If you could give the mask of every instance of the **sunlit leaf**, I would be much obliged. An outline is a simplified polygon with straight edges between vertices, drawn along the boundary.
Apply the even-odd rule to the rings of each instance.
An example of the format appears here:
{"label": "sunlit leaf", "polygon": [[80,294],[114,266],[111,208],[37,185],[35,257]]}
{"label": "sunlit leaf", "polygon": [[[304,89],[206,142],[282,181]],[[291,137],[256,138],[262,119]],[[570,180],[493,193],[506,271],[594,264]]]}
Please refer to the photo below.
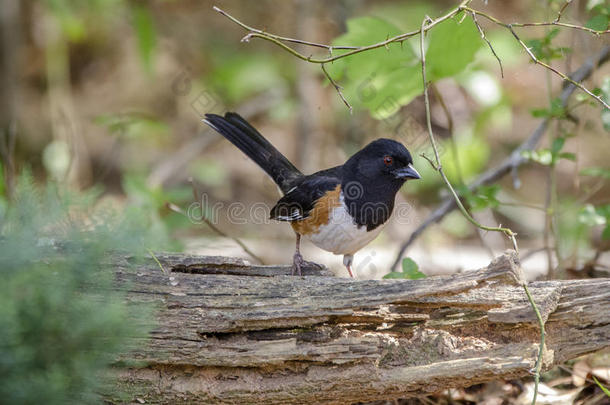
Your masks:
{"label": "sunlit leaf", "polygon": [[[415,38],[402,44],[394,43],[374,50],[340,59],[327,66],[328,73],[344,87],[344,94],[353,106],[368,109],[373,117],[383,119],[395,114],[401,106],[407,104],[423,91],[419,53],[419,39]],[[428,80],[434,81],[444,77],[455,75],[463,70],[474,59],[474,55],[481,45],[477,30],[469,20],[460,24],[457,19],[450,19],[436,26],[429,32],[426,56],[427,71],[429,75]],[[347,25],[347,32],[334,40],[332,45],[365,46],[382,41],[402,33],[398,28],[384,20],[372,17],[362,17],[348,20]],[[349,51],[335,50],[333,54],[342,54]]]}
{"label": "sunlit leaf", "polygon": [[429,80],[434,81],[444,77],[452,76],[457,74],[464,70],[474,59],[474,55],[482,45],[482,42],[477,29],[470,19],[466,19],[460,23],[458,17],[447,20],[429,31],[429,44],[426,53],[426,58],[427,72],[429,72]]}
{"label": "sunlit leaf", "polygon": [[[423,90],[419,60],[407,41],[403,44],[394,43],[365,53],[361,53],[339,60],[328,66],[328,71],[335,80],[340,80],[347,98],[353,106],[368,109],[373,117],[383,119],[392,115],[403,105],[407,104]],[[360,46],[374,44],[401,33],[395,26],[379,18],[369,17],[364,17],[347,20],[347,32],[333,41],[333,45]],[[346,51],[335,51],[340,54]]]}

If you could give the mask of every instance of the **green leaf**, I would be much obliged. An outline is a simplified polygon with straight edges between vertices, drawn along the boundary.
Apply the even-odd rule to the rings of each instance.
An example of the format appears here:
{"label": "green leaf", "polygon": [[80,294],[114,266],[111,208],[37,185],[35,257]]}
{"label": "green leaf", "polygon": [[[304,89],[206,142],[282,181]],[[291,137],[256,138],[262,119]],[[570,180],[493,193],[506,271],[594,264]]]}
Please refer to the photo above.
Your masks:
{"label": "green leaf", "polygon": [[497,208],[500,204],[497,198],[497,194],[502,188],[498,185],[490,185],[488,186],[481,186],[473,193],[465,186],[461,186],[457,187],[459,193],[467,202],[471,211],[479,211],[488,208]]}
{"label": "green leaf", "polygon": [[459,15],[440,24],[429,31],[429,44],[426,53],[426,65],[429,75],[428,80],[435,81],[444,77],[453,76],[464,70],[474,59],[475,54],[482,45],[482,41],[476,27],[469,19],[465,19],[461,24]]}
{"label": "green leaf", "polygon": [[558,137],[553,140],[551,147],[551,151],[553,155],[558,155],[565,143],[565,138],[561,137]]}
{"label": "green leaf", "polygon": [[151,72],[153,68],[153,57],[156,45],[156,32],[152,15],[148,9],[139,5],[133,5],[133,22],[136,33],[138,48],[141,60],[141,61],[147,72]]}
{"label": "green leaf", "polygon": [[603,31],[607,29],[608,29],[608,17],[605,15],[599,14],[589,19],[585,25],[585,27],[592,29],[596,31]]}
{"label": "green leaf", "polygon": [[[356,107],[368,109],[374,118],[383,119],[392,115],[403,105],[408,103],[423,91],[419,61],[408,42],[402,45],[395,43],[381,48],[347,57],[327,66],[329,74],[336,80],[340,80],[346,96],[350,103]],[[332,45],[360,46],[373,44],[401,33],[395,26],[381,19],[372,17],[362,17],[348,20],[347,25],[347,32],[334,40]],[[347,52],[339,50],[334,52],[338,54]]]}
{"label": "green leaf", "polygon": [[391,272],[387,274],[382,278],[387,279],[409,279],[414,280],[424,278],[427,276],[425,274],[420,272],[418,266],[415,261],[410,258],[404,258],[402,262],[402,272]]}
{"label": "green leaf", "polygon": [[594,167],[590,167],[588,168],[582,169],[579,174],[582,176],[600,177],[606,179],[610,179],[610,169],[608,168]]}
{"label": "green leaf", "polygon": [[410,258],[404,258],[402,262],[402,267],[404,275],[404,278],[411,279],[419,279],[424,278],[427,276],[420,272],[418,266],[415,261]]}
{"label": "green leaf", "polygon": [[[327,66],[328,73],[344,87],[344,94],[354,107],[368,109],[374,118],[384,119],[396,113],[400,107],[407,104],[423,91],[419,53],[419,39],[406,40],[403,44],[394,43],[384,47],[338,60]],[[429,42],[426,56],[428,79],[434,81],[444,77],[455,75],[461,71],[474,60],[474,55],[482,44],[475,26],[468,22],[458,23],[458,19],[451,19],[440,24],[429,32]],[[395,26],[380,18],[368,17],[347,20],[347,32],[334,40],[332,45],[364,46],[385,40],[402,32]],[[334,50],[334,54],[346,53],[346,50]]]}

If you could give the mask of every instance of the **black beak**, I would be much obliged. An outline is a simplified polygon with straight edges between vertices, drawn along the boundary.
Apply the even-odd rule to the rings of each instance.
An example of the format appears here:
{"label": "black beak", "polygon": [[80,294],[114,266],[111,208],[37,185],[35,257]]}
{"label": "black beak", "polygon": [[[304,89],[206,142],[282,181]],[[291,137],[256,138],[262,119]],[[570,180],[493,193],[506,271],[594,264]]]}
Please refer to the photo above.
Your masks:
{"label": "black beak", "polygon": [[407,166],[399,169],[397,169],[392,172],[396,178],[417,179],[421,179],[420,175],[412,165],[413,164],[408,164]]}

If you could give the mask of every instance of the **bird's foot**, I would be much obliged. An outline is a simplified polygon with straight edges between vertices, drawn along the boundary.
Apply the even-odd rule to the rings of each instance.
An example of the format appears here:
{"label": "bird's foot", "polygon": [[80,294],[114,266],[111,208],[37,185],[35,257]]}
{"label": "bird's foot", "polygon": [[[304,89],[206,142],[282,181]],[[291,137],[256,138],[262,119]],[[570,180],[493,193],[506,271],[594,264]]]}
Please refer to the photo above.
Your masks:
{"label": "bird's foot", "polygon": [[302,276],[302,267],[308,262],[305,262],[302,256],[299,252],[295,252],[294,256],[293,257],[293,262],[291,275],[293,276],[298,275],[298,276]]}

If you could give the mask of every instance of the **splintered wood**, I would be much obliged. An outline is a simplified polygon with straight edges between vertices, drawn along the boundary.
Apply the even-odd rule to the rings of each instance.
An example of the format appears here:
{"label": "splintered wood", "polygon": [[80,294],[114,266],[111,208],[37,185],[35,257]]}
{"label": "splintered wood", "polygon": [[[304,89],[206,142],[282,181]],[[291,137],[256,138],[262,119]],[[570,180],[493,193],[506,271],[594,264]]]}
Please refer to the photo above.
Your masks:
{"label": "splintered wood", "polygon": [[[116,266],[119,283],[128,286],[130,300],[154,302],[159,309],[149,341],[139,342],[135,351],[125,355],[120,371],[126,392],[135,392],[148,403],[352,403],[430,394],[453,387],[463,387],[495,379],[526,377],[534,366],[538,349],[539,331],[535,316],[521,285],[522,276],[515,252],[507,252],[485,268],[453,275],[415,280],[352,280],[332,277],[327,270],[310,266],[304,269],[305,277],[291,277],[289,266],[252,266],[240,259],[173,255],[156,255],[165,272],[152,260],[129,272],[120,262]],[[544,367],[610,346],[610,279],[534,282],[529,288],[545,320],[547,336],[544,357]]]}

